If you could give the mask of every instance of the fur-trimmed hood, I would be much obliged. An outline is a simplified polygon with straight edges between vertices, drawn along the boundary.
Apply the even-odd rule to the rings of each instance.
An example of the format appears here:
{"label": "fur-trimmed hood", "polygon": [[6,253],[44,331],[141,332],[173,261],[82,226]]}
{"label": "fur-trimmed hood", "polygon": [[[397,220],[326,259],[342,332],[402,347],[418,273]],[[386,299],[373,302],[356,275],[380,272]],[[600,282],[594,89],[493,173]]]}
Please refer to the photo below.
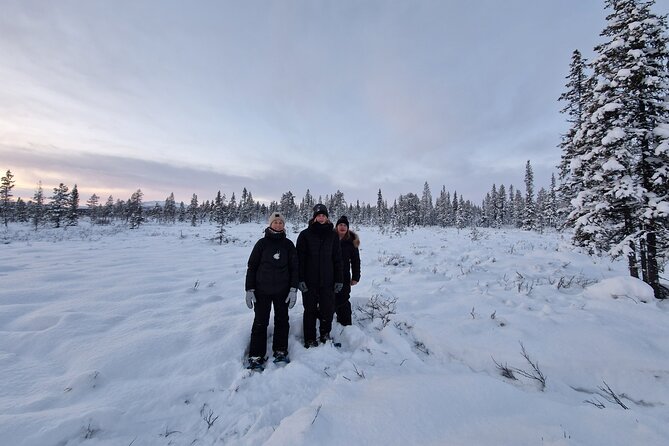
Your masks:
{"label": "fur-trimmed hood", "polygon": [[360,244],[360,238],[357,233],[349,229],[346,234],[342,240],[350,240],[353,245],[355,248],[359,248]]}

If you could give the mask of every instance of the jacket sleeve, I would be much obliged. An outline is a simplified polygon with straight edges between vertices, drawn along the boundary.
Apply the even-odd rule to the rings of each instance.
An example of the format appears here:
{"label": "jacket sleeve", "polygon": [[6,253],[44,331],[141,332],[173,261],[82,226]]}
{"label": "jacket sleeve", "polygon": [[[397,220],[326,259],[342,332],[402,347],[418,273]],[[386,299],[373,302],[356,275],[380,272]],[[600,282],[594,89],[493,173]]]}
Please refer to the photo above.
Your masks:
{"label": "jacket sleeve", "polygon": [[359,282],[361,273],[359,249],[354,246],[352,250],[351,257],[352,280]]}
{"label": "jacket sleeve", "polygon": [[289,260],[290,282],[290,288],[297,288],[299,280],[299,267],[298,254],[295,245],[289,239],[289,247],[288,245],[289,253]]}
{"label": "jacket sleeve", "polygon": [[245,290],[256,289],[256,274],[259,267],[262,255],[263,245],[263,239],[260,239],[255,245],[251,253],[247,264],[247,268],[245,284]]}
{"label": "jacket sleeve", "polygon": [[296,244],[297,257],[298,263],[298,282],[306,282],[306,264],[308,251],[308,247],[306,237],[303,231],[298,236]]}
{"label": "jacket sleeve", "polygon": [[332,251],[333,259],[334,275],[333,275],[335,283],[343,283],[343,263],[342,259],[341,246],[339,238],[337,234],[333,233],[333,247]]}

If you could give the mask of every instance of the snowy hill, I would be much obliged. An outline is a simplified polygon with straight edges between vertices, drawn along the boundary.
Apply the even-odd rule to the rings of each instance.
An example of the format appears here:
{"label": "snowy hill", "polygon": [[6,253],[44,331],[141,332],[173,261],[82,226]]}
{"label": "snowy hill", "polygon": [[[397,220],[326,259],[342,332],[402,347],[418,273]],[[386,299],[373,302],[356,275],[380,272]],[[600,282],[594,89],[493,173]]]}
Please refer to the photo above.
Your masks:
{"label": "snowy hill", "polygon": [[236,242],[222,245],[211,242],[215,227],[145,226],[133,231],[112,227],[82,226],[75,228],[37,231],[10,226],[0,260],[0,443],[8,445],[263,445],[364,444],[403,445],[663,445],[669,443],[669,303],[656,301],[649,286],[628,277],[624,263],[588,257],[575,251],[563,236],[511,230],[416,229],[400,236],[380,233],[378,228],[361,228],[362,281],[353,288],[354,326],[344,328],[336,324],[332,334],[342,347],[327,345],[307,350],[302,347],[301,299],[291,312],[290,363],[282,368],[272,364],[262,373],[248,372],[242,365],[254,314],[244,304],[244,279],[247,257],[264,227],[250,223],[227,229]]}

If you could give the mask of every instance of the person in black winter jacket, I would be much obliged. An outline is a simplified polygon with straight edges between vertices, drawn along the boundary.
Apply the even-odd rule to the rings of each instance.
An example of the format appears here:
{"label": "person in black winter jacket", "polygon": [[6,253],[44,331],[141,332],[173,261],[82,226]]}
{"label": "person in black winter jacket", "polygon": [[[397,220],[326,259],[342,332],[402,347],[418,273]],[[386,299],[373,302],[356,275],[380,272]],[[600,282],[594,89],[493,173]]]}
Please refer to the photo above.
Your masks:
{"label": "person in black winter jacket", "polygon": [[328,209],[322,204],[317,204],[313,209],[313,217],[309,222],[308,227],[299,234],[297,241],[297,249],[299,261],[299,288],[302,293],[304,312],[303,319],[304,341],[307,348],[319,345],[316,339],[316,324],[320,320],[319,333],[322,344],[329,339],[334,312],[335,302],[335,294],[340,291],[343,286],[341,252],[339,239],[333,230],[334,226],[328,219]]}
{"label": "person in black winter jacket", "polygon": [[360,240],[357,234],[349,229],[349,222],[347,216],[341,216],[337,222],[335,229],[341,244],[343,272],[343,289],[335,296],[335,310],[338,322],[342,325],[346,326],[352,324],[351,316],[352,312],[351,308],[350,299],[351,286],[356,285],[360,280],[360,259],[359,250]]}
{"label": "person in black winter jacket", "polygon": [[264,237],[257,241],[249,258],[245,286],[247,307],[254,309],[255,315],[251,333],[249,353],[249,368],[261,368],[266,358],[267,331],[272,305],[274,306],[274,332],[272,348],[276,361],[288,361],[289,309],[294,307],[297,297],[298,271],[298,258],[295,246],[291,240],[286,237],[284,216],[277,212],[270,214],[268,229],[266,227]]}

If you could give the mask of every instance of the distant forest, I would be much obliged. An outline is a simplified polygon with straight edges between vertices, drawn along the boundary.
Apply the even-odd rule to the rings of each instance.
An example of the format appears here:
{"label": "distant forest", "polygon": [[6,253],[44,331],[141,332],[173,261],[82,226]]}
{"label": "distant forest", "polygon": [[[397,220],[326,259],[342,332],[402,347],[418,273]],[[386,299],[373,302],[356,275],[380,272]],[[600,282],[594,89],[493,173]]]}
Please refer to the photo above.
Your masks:
{"label": "distant forest", "polygon": [[290,223],[305,224],[311,216],[313,206],[318,203],[326,204],[333,219],[346,214],[353,224],[386,226],[399,231],[412,226],[471,227],[512,227],[541,230],[547,227],[558,228],[558,215],[557,190],[554,176],[550,191],[541,188],[535,199],[531,163],[527,161],[524,194],[513,186],[493,185],[481,203],[475,204],[456,192],[452,194],[443,187],[434,201],[429,184],[425,182],[422,194],[409,193],[398,196],[390,205],[379,188],[376,204],[348,202],[341,191],[315,199],[308,189],[300,200],[290,191],[284,192],[279,200],[266,204],[255,201],[250,190],[244,188],[238,200],[234,192],[228,197],[220,191],[210,200],[202,200],[194,193],[189,203],[176,203],[173,193],[162,202],[145,205],[142,190],[137,190],[129,199],[124,200],[110,196],[103,201],[95,193],[82,204],[76,183],[71,189],[62,183],[46,196],[41,184],[37,186],[32,200],[13,199],[11,191],[15,182],[13,174],[8,169],[0,184],[0,210],[5,227],[9,222],[30,223],[36,230],[45,225],[57,228],[77,225],[81,218],[86,218],[93,224],[127,223],[130,228],[136,228],[148,221],[166,224],[186,222],[194,226],[206,223],[222,225],[251,222],[264,222],[271,211],[280,211]]}

